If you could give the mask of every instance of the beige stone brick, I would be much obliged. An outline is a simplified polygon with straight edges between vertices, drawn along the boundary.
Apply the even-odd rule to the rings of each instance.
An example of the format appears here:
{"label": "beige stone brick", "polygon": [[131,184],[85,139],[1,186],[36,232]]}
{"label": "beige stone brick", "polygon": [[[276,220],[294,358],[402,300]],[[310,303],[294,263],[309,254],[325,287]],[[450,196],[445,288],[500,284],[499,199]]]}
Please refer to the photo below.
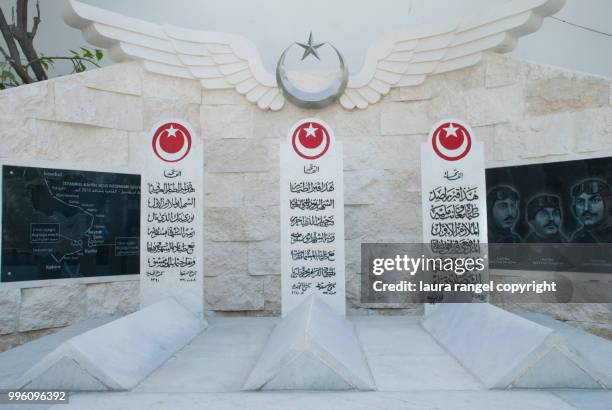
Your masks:
{"label": "beige stone brick", "polygon": [[602,152],[612,150],[612,108],[608,106],[604,107],[588,110],[580,111],[573,114],[573,125],[575,145],[575,150],[577,153]]}
{"label": "beige stone brick", "polygon": [[120,130],[113,130],[78,124],[36,120],[36,127],[37,133],[35,158],[49,160],[61,160],[71,163],[85,166],[96,165],[107,167],[118,166],[127,167],[129,160],[129,138],[127,132]]}
{"label": "beige stone brick", "polygon": [[83,85],[75,79],[70,77],[65,77],[54,81],[54,89],[56,112],[56,120],[70,123],[91,125],[101,127],[132,131],[138,131],[143,129],[143,102],[141,97],[126,94],[97,90]]}
{"label": "beige stone brick", "polygon": [[253,137],[253,112],[256,108],[251,105],[240,104],[242,105],[217,105],[213,106],[205,105],[201,106],[200,115],[200,120],[203,138],[208,139],[244,139]]}
{"label": "beige stone brick", "polygon": [[281,277],[278,275],[263,276],[264,282],[264,288],[265,310],[267,314],[275,316],[281,316]]}
{"label": "beige stone brick", "polygon": [[279,224],[280,212],[278,207],[211,207],[205,209],[205,229],[209,240],[218,242],[235,241],[247,241],[274,240],[280,238],[280,231]]}
{"label": "beige stone brick", "polygon": [[464,97],[467,110],[467,121],[473,127],[489,125],[520,120],[524,116],[525,106],[523,92],[522,88],[518,86],[509,86],[487,89],[478,89],[471,91],[465,93]]}
{"label": "beige stone brick", "polygon": [[215,242],[209,241],[204,244],[204,276],[210,276],[248,274],[248,242]]}
{"label": "beige stone brick", "polygon": [[134,61],[115,64],[101,68],[88,70],[81,74],[75,75],[84,85],[90,88],[109,92],[139,96],[143,94],[143,71],[141,62]]}
{"label": "beige stone brick", "polygon": [[530,69],[530,64],[513,58],[495,53],[487,53],[484,63],[486,72],[485,83],[485,87],[490,88],[508,86],[525,82]]}
{"label": "beige stone brick", "polygon": [[192,128],[197,135],[191,137],[201,137],[202,131],[200,125],[199,117],[200,105],[198,104],[186,102],[183,100],[162,99],[154,97],[149,97],[144,99],[143,108],[143,130],[149,134],[154,132],[153,127],[162,121],[173,119],[179,119],[187,122]]}
{"label": "beige stone brick", "polygon": [[274,143],[275,141],[256,139],[229,139],[225,140],[218,140],[213,143],[206,144],[204,152],[205,160],[205,167],[208,173],[221,172],[264,172],[268,171],[274,167],[278,167],[278,157],[279,145]]}
{"label": "beige stone brick", "polygon": [[206,207],[239,207],[244,205],[245,187],[246,189],[245,174],[239,173],[207,173],[204,178],[205,204]]}
{"label": "beige stone brick", "polygon": [[10,334],[17,330],[17,326],[21,300],[21,293],[20,289],[0,289],[0,335]]}
{"label": "beige stone brick", "polygon": [[250,242],[248,246],[248,270],[250,275],[280,275],[281,260],[280,243],[275,241],[258,241],[256,242]]}
{"label": "beige stone brick", "polygon": [[53,81],[44,81],[12,88],[0,91],[0,123],[10,122],[19,120],[23,121],[27,118],[33,118],[51,120],[55,119],[55,107]]}
{"label": "beige stone brick", "polygon": [[247,99],[243,95],[239,94],[235,89],[208,89],[202,88],[201,92],[202,104],[205,105],[243,105]]}
{"label": "beige stone brick", "polygon": [[344,148],[344,170],[383,169],[417,169],[420,165],[420,145],[425,139],[425,135],[419,135],[397,136],[387,136],[355,137],[345,143]]}
{"label": "beige stone brick", "polygon": [[86,287],[87,318],[91,318],[113,316],[123,316],[134,312],[138,310],[140,304],[139,283],[139,280],[125,281],[89,284]]}
{"label": "beige stone brick", "polygon": [[609,103],[609,85],[606,80],[594,77],[580,75],[572,73],[546,70],[543,75],[536,74],[536,79],[531,78],[526,85],[526,100],[528,113],[534,115],[542,115],[551,113],[597,107],[602,106]]}
{"label": "beige stone brick", "polygon": [[279,169],[278,167],[271,172],[261,173],[248,173],[244,174],[244,201],[247,206],[279,206],[280,200],[280,184]]}
{"label": "beige stone brick", "polygon": [[216,277],[207,277],[205,283],[205,297],[206,303],[211,310],[216,311],[250,311],[263,309],[265,301],[264,296],[264,278],[246,275],[221,275]]}
{"label": "beige stone brick", "polygon": [[403,103],[390,103],[382,107],[380,115],[381,131],[381,135],[404,135],[428,133],[432,125],[428,115],[428,107],[427,102],[422,102]]}
{"label": "beige stone brick", "polygon": [[149,98],[181,101],[184,104],[202,104],[202,88],[200,82],[194,79],[193,80],[176,77],[162,75],[148,72],[145,68],[143,71],[143,82],[142,93],[144,97]]}
{"label": "beige stone brick", "polygon": [[86,298],[85,285],[73,284],[69,285],[51,286],[32,288],[26,288],[22,289],[22,295],[21,306],[18,329],[20,332],[65,326],[76,323],[86,317]]}

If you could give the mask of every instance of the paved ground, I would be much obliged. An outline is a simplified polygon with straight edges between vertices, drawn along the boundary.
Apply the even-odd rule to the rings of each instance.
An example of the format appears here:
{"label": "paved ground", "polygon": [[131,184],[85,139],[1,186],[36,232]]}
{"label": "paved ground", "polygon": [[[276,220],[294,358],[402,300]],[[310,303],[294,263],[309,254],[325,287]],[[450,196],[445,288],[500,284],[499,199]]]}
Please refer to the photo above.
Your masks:
{"label": "paved ground", "polygon": [[13,406],[18,410],[52,408],[58,410],[81,409],[93,410],[144,409],[284,409],[408,409],[575,409],[612,410],[612,392],[576,390],[570,391],[542,391],[534,390],[488,391],[426,332],[419,326],[417,317],[370,317],[352,318],[379,391],[372,392],[241,392],[240,388],[265,344],[277,318],[211,318],[209,328],[147,378],[133,392],[115,393],[85,393],[73,394],[68,405],[46,406]]}

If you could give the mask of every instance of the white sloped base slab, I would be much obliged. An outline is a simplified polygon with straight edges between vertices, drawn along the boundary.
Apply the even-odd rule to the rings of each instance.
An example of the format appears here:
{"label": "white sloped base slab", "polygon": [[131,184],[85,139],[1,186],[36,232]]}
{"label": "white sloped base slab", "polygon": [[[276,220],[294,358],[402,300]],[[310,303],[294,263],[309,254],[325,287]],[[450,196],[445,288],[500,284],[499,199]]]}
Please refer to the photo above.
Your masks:
{"label": "white sloped base slab", "polygon": [[567,358],[562,352],[555,348],[553,348],[533,366],[532,366],[513,383],[512,387],[521,388],[574,388],[597,389],[602,387],[593,378],[576,364]]}
{"label": "white sloped base slab", "polygon": [[526,312],[522,312],[521,316],[554,330],[560,335],[578,356],[586,362],[590,374],[608,389],[612,389],[612,342],[589,333],[583,330],[541,314]]}
{"label": "white sloped base slab", "polygon": [[373,390],[375,386],[367,363],[352,323],[337,314],[319,297],[313,294],[287,316],[276,326],[256,364],[243,386],[243,390],[282,390],[289,389],[312,390]]}
{"label": "white sloped base slab", "polygon": [[74,360],[67,357],[63,357],[52,366],[35,378],[27,385],[23,388],[30,389],[45,389],[52,384],[55,389],[78,391],[107,391],[109,388],[86,371]]}
{"label": "white sloped base slab", "polygon": [[43,358],[14,382],[12,387],[18,389],[28,386],[35,386],[41,389],[63,389],[75,391],[86,390],[128,390],[132,388],[162,364],[177,351],[183,347],[208,325],[172,299],[167,299],[69,339]]}
{"label": "white sloped base slab", "polygon": [[310,352],[303,352],[299,356],[286,366],[285,366],[269,381],[263,386],[262,390],[282,390],[286,389],[297,390],[302,389],[306,386],[313,390],[350,390],[353,388],[345,381],[333,370],[319,360]]}
{"label": "white sloped base slab", "polygon": [[441,304],[422,320],[422,326],[466,368],[473,374],[488,388],[505,389],[515,387],[538,388],[602,388],[589,370],[588,364],[552,329],[486,303],[473,303],[471,304]]}

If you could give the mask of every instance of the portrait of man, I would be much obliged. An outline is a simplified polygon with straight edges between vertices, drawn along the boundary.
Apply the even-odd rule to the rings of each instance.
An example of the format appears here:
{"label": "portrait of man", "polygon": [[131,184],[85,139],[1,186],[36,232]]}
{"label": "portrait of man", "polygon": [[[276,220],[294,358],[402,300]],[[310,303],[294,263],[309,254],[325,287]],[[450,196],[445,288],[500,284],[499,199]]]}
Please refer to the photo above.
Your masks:
{"label": "portrait of man", "polygon": [[528,203],[526,209],[527,222],[531,230],[524,240],[525,243],[566,243],[567,239],[560,230],[562,219],[560,201],[557,196],[548,194],[539,194],[531,199]]}
{"label": "portrait of man", "polygon": [[612,242],[612,191],[609,185],[603,180],[594,178],[590,178],[582,181],[572,187],[571,191],[572,201],[572,210],[575,216],[582,226],[574,232],[571,238],[571,242],[578,243],[607,243]]}
{"label": "portrait of man", "polygon": [[510,186],[504,185],[498,185],[489,190],[487,194],[488,218],[488,239],[490,243],[520,243],[522,238],[514,231],[519,215],[519,195],[517,191]]}

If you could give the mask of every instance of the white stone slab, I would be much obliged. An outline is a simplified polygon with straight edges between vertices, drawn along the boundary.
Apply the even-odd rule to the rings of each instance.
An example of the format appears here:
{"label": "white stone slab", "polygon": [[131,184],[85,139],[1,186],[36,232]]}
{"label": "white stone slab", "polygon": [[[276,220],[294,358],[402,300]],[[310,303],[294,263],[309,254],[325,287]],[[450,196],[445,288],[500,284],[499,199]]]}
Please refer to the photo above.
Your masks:
{"label": "white stone slab", "polygon": [[339,314],[344,316],[346,309],[344,231],[343,166],[342,144],[337,141],[330,126],[320,119],[308,118],[299,121],[291,128],[286,139],[280,146],[280,187],[282,303],[282,315],[285,316],[304,301],[310,294],[317,294],[322,298]]}
{"label": "white stone slab", "polygon": [[315,293],[306,299],[276,326],[257,362],[243,386],[243,390],[283,390],[287,389],[306,390],[373,390],[375,386],[359,340],[352,323],[340,316],[319,297]]}
{"label": "white stone slab", "polygon": [[141,307],[172,297],[201,319],[204,313],[203,260],[203,176],[204,172],[203,143],[186,121],[179,119],[165,119],[156,124],[141,142],[145,160],[142,178],[141,201],[141,220],[140,289]]}
{"label": "white stone slab", "polygon": [[378,391],[469,390],[483,390],[481,383],[460,364],[442,347],[435,340],[430,334],[421,327],[418,320],[406,316],[389,317],[377,316],[379,317],[350,318],[354,324]]}
{"label": "white stone slab", "polygon": [[471,304],[441,304],[424,318],[422,325],[444,347],[488,388],[510,388],[514,387],[533,388],[602,388],[591,373],[587,362],[576,354],[554,330],[486,303],[473,303]]}
{"label": "white stone slab", "polygon": [[92,329],[96,328],[116,319],[116,317],[89,319],[67,327],[57,332],[29,342],[0,353],[0,389],[8,389],[13,384],[15,380],[23,375],[32,367],[46,356],[68,340]]}
{"label": "white stone slab", "polygon": [[538,361],[536,365],[532,366],[524,373],[513,382],[512,387],[521,388],[555,388],[560,389],[569,387],[587,389],[597,389],[602,387],[586,371],[582,369],[575,363],[567,359],[559,349],[551,349]]}
{"label": "white stone slab", "polygon": [[20,377],[14,380],[10,387],[18,389],[64,389],[73,391],[90,390],[128,390],[132,388],[161,365],[177,351],[183,347],[207,326],[206,322],[198,318],[188,310],[172,299],[166,299],[134,313],[118,319],[73,337],[63,342],[54,350],[41,359]]}
{"label": "white stone slab", "polygon": [[588,364],[589,373],[608,389],[612,389],[612,341],[591,334],[579,328],[575,327],[541,314],[528,312],[520,313],[525,318],[557,331],[565,341],[577,355],[584,359]]}
{"label": "white stone slab", "polygon": [[210,317],[208,329],[196,337],[170,360],[135,388],[134,391],[146,393],[157,393],[162,391],[179,393],[198,392],[239,392],[245,380],[256,363],[275,325],[281,319],[277,317]]}

